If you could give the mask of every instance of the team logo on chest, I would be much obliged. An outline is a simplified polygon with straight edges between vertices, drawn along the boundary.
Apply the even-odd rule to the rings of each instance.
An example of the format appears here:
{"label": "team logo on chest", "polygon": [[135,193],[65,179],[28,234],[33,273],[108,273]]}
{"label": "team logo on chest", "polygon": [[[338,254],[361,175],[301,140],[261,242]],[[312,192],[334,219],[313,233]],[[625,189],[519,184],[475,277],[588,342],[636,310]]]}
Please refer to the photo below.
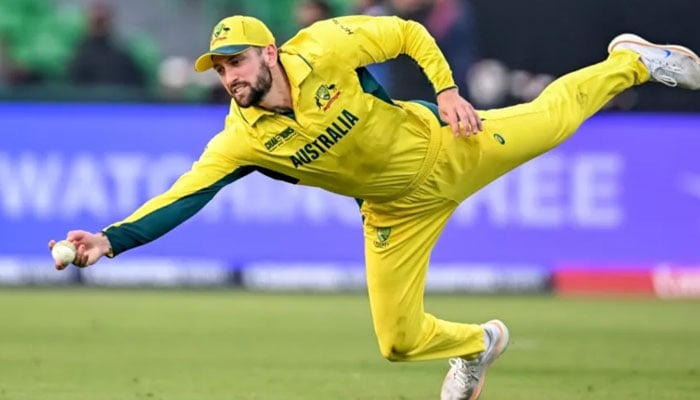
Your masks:
{"label": "team logo on chest", "polygon": [[327,84],[322,84],[316,91],[315,99],[317,107],[324,112],[328,110],[333,103],[339,96],[341,92],[340,92],[335,84],[325,85]]}

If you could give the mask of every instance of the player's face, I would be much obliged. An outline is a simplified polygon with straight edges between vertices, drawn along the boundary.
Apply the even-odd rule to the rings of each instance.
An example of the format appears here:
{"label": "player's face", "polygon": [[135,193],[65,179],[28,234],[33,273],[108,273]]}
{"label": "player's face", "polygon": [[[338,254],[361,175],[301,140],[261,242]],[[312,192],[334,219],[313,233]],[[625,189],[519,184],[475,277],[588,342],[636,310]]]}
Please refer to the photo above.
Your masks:
{"label": "player's face", "polygon": [[223,85],[227,91],[240,107],[246,108],[252,105],[257,105],[269,91],[272,84],[272,78],[271,71],[265,61],[259,48],[251,48],[232,56],[213,56],[214,69],[218,74]]}

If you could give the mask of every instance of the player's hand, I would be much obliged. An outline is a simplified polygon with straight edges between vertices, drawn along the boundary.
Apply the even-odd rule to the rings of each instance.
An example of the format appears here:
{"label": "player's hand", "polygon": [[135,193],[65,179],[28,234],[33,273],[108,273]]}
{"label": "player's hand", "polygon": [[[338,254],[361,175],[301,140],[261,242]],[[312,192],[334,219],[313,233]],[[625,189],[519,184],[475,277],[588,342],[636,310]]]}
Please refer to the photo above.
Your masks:
{"label": "player's hand", "polygon": [[471,104],[465,99],[459,95],[457,88],[442,91],[436,98],[439,112],[441,119],[450,125],[453,131],[455,136],[463,136],[468,137],[483,130],[482,122],[478,114]]}
{"label": "player's hand", "polygon": [[[101,233],[92,233],[80,230],[68,232],[66,239],[74,244],[76,251],[76,255],[73,264],[78,267],[86,267],[95,263],[103,256],[111,251],[111,245],[108,238]],[[62,270],[68,266],[56,261],[55,264],[56,269]],[[55,240],[51,240],[48,244],[49,249],[52,249],[56,242]]]}

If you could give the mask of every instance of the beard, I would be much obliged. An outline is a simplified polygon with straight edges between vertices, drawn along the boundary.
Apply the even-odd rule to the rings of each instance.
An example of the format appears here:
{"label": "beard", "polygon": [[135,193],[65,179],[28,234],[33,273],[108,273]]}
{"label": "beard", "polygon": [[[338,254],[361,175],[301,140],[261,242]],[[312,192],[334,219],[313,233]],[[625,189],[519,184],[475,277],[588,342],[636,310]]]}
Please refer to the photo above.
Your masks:
{"label": "beard", "polygon": [[271,69],[261,61],[260,68],[260,72],[257,76],[253,84],[243,83],[242,92],[235,94],[234,88],[230,89],[231,96],[240,108],[247,108],[253,105],[257,105],[270,90],[272,83]]}

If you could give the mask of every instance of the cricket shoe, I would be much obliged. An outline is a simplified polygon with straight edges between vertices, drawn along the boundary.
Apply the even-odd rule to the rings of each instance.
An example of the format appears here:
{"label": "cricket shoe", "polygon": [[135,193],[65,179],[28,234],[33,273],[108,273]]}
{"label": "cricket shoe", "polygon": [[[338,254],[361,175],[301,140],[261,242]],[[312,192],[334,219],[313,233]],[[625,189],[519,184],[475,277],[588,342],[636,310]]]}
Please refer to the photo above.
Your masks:
{"label": "cricket shoe", "polygon": [[441,400],[475,400],[479,398],[483,386],[487,368],[505,351],[509,341],[509,333],[508,329],[504,323],[498,320],[491,320],[481,325],[484,330],[485,340],[488,344],[486,350],[473,360],[466,360],[462,358],[452,358],[449,360],[450,368],[443,383],[441,394]]}
{"label": "cricket shoe", "polygon": [[700,57],[688,48],[677,45],[662,45],[652,43],[636,35],[630,33],[626,33],[613,38],[608,47],[609,54],[615,50],[626,49],[631,50],[639,54],[641,60],[650,72],[650,79],[668,86],[696,90],[700,89]]}

